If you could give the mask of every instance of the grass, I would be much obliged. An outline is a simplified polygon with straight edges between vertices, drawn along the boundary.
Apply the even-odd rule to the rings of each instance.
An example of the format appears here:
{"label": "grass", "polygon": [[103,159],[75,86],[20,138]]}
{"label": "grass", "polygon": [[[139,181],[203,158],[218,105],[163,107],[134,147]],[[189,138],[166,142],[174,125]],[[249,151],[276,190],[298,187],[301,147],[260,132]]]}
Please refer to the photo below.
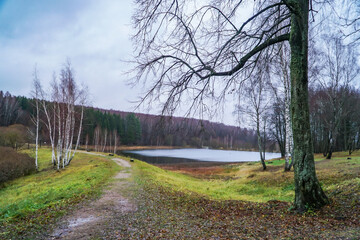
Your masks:
{"label": "grass", "polygon": [[[136,160],[133,165],[133,175],[138,185],[127,189],[129,195],[137,195],[138,212],[118,215],[119,220],[112,225],[103,227],[116,234],[120,228],[125,232],[124,238],[120,233],[116,238],[125,239],[166,237],[173,238],[214,238],[234,238],[261,238],[271,233],[274,238],[282,238],[290,233],[299,238],[310,235],[309,239],[314,238],[327,238],[335,233],[339,236],[357,236],[360,199],[359,195],[360,189],[360,152],[356,151],[349,160],[347,153],[334,153],[332,160],[327,160],[321,155],[315,155],[317,174],[322,186],[333,202],[316,213],[312,212],[300,217],[287,211],[294,196],[293,172],[283,172],[284,159],[268,161],[268,171],[262,171],[259,163],[243,163],[206,167],[177,169],[170,171]],[[40,169],[38,173],[8,182],[0,190],[0,239],[38,238],[43,231],[56,223],[56,219],[68,212],[76,204],[99,195],[103,187],[120,167],[108,158],[78,152],[70,166],[58,172],[50,164],[50,149],[41,149],[39,153],[39,163]],[[136,231],[127,234],[131,225]]]}
{"label": "grass", "polygon": [[261,182],[253,178],[248,178],[249,175],[245,175],[241,177],[226,180],[222,179],[203,179],[184,174],[161,169],[143,162],[137,162],[136,166],[141,172],[156,183],[169,188],[176,189],[177,191],[188,192],[194,192],[198,194],[210,197],[211,199],[222,200],[242,200],[263,202],[274,199],[288,201],[293,198],[293,192],[286,189],[284,189],[284,183],[271,186],[271,188],[267,182]]}
{"label": "grass", "polygon": [[138,184],[139,190],[133,193],[139,211],[125,215],[118,215],[118,222],[124,223],[109,228],[105,231],[116,235],[113,239],[261,239],[265,238],[270,239],[359,239],[360,189],[360,152],[356,152],[349,160],[345,153],[335,153],[333,160],[326,160],[320,155],[316,155],[316,163],[317,175],[325,191],[330,198],[330,204],[319,210],[310,210],[302,215],[297,214],[289,209],[294,195],[293,172],[283,172],[283,160],[273,160],[268,163],[268,171],[262,171],[259,163],[248,163],[217,166],[199,167],[195,170],[181,166],[177,167],[162,166],[164,169],[136,160],[133,165],[134,178]]}
{"label": "grass", "polygon": [[[0,238],[6,236],[12,231],[19,233],[24,232],[27,228],[36,226],[40,227],[50,221],[66,212],[66,208],[87,198],[95,196],[101,193],[102,187],[119,169],[119,166],[108,158],[81,153],[77,153],[75,157],[69,166],[59,171],[54,170],[51,165],[51,150],[43,147],[39,152],[39,172],[35,174],[23,177],[7,182],[4,187],[0,190]],[[29,151],[24,151],[30,154],[34,154]]]}
{"label": "grass", "polygon": [[[284,159],[281,159],[268,161],[268,171],[262,171],[259,163],[245,163],[220,166],[210,171],[189,171],[185,170],[171,171],[159,168],[149,164],[140,161],[136,161],[135,168],[145,177],[157,184],[175,191],[194,193],[207,197],[214,200],[240,200],[256,202],[266,202],[270,200],[277,200],[290,202],[293,201],[294,193],[293,172],[283,172]],[[324,191],[331,192],[335,188],[349,184],[349,182],[359,183],[360,161],[360,152],[355,152],[349,160],[346,153],[341,152],[335,153],[332,160],[327,160],[321,155],[315,155],[317,174],[320,181],[323,185]]]}

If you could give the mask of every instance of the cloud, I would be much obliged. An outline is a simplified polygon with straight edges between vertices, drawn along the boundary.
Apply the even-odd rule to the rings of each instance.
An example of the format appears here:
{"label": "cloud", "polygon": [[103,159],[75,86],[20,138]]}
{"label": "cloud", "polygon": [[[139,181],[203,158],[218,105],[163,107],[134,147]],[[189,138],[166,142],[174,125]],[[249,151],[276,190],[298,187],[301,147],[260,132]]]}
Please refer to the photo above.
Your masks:
{"label": "cloud", "polygon": [[32,72],[34,65],[38,67],[41,79],[44,85],[51,80],[53,70],[58,72],[66,58],[70,58],[76,73],[77,81],[86,83],[89,87],[97,106],[117,109],[130,110],[134,107],[127,100],[137,95],[137,91],[133,90],[129,91],[125,83],[127,79],[123,73],[130,67],[120,61],[130,58],[132,51],[132,47],[129,37],[131,29],[130,23],[131,13],[131,1],[29,1],[22,1],[5,1],[0,10],[0,31],[4,33],[0,38],[0,49],[1,53],[0,60],[4,64],[0,65],[0,75],[1,89],[8,90],[15,95],[28,95],[31,89]]}

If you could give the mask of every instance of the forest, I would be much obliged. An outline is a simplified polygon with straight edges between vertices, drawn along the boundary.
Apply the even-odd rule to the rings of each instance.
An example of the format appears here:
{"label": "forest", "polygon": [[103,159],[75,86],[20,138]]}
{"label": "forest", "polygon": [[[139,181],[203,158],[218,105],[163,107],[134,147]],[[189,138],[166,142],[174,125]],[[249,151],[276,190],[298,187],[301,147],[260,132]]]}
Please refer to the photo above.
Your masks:
{"label": "forest", "polygon": [[[255,129],[230,126],[218,123],[190,118],[158,116],[149,114],[124,112],[90,107],[86,107],[84,111],[83,129],[81,134],[80,143],[81,148],[102,151],[113,152],[120,145],[196,147],[208,147],[216,149],[227,149],[258,150],[258,144]],[[310,120],[315,153],[321,153],[327,156],[336,151],[346,151],[351,152],[360,148],[360,90],[353,86],[340,86],[336,89],[332,87],[323,88],[320,84],[309,88]],[[9,93],[0,91],[1,125],[2,136],[6,136],[5,132],[14,132],[18,123],[17,132],[21,132],[18,142],[18,146],[34,141],[34,125],[31,118],[35,110],[35,104],[34,99],[21,96],[13,96]],[[267,140],[265,148],[269,151],[280,151],[283,157],[285,153],[285,108],[283,103],[276,101],[269,112],[269,121],[266,131]],[[49,143],[48,131],[44,125],[40,125],[40,144]],[[15,147],[15,140],[4,141],[0,139],[0,145]],[[16,124],[11,128],[5,127]],[[19,127],[20,123],[24,127]]]}

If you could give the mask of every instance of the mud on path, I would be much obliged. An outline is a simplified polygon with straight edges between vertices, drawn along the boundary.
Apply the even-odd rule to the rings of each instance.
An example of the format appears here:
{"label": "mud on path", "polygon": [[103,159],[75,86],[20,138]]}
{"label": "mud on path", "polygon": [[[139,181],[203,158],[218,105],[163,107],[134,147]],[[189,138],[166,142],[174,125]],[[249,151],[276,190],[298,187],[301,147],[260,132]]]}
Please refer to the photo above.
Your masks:
{"label": "mud on path", "polygon": [[[127,180],[131,175],[131,166],[129,162],[119,158],[111,159],[124,168],[115,176],[115,180],[109,184],[107,188],[99,199],[88,203],[76,210],[71,214],[65,217],[59,224],[60,227],[56,229],[49,237],[49,239],[92,239],[102,235],[103,226],[106,225],[113,220],[115,216],[132,212],[136,210],[136,205],[129,199],[124,197],[121,193],[129,188],[131,183]],[[101,154],[93,154],[97,156]]]}

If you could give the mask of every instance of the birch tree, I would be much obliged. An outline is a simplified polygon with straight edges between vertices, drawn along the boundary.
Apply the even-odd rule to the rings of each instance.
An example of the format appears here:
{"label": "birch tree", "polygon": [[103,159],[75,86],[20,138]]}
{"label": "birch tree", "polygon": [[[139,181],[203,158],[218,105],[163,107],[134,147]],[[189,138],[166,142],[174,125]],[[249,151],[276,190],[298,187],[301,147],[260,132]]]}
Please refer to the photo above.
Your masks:
{"label": "birch tree", "polygon": [[47,95],[41,87],[39,89],[39,97],[41,97],[41,106],[46,117],[45,124],[48,130],[52,151],[52,162],[58,169],[63,168],[68,165],[74,157],[80,143],[84,111],[84,107],[87,97],[87,87],[80,88],[76,83],[71,65],[68,61],[61,70],[58,81],[54,73],[51,85],[51,96]]}
{"label": "birch tree", "polygon": [[277,102],[281,103],[284,107],[285,141],[285,162],[284,171],[290,171],[294,161],[290,161],[290,159],[293,159],[293,135],[291,121],[291,114],[290,110],[291,100],[291,95],[290,66],[290,62],[288,58],[290,51],[289,47],[287,43],[282,43],[279,47],[277,56],[273,62],[273,70],[275,78],[281,83],[277,85],[272,84],[272,88]]}
{"label": "birch tree", "polygon": [[33,77],[33,89],[32,94],[31,94],[35,102],[35,112],[31,119],[35,126],[35,165],[37,172],[38,170],[38,155],[39,139],[39,135],[40,115],[40,111],[39,100],[41,93],[41,86],[36,67],[34,68]]}
{"label": "birch tree", "polygon": [[291,90],[291,114],[294,144],[294,169],[295,193],[294,208],[301,212],[309,208],[319,208],[328,203],[328,199],[322,189],[316,175],[309,118],[308,93],[308,46],[309,0],[286,0],[256,1],[253,13],[250,17],[241,18],[244,14],[244,4],[248,1],[205,1],[200,3],[196,1],[174,0],[136,0],[137,8],[133,16],[134,25],[137,30],[133,40],[138,44],[135,62],[137,66],[137,75],[134,81],[147,81],[148,90],[142,99],[142,103],[149,103],[158,98],[163,108],[162,112],[172,114],[182,103],[186,97],[190,102],[189,109],[201,111],[204,101],[208,99],[217,102],[230,92],[234,92],[247,77],[244,73],[255,65],[260,54],[272,49],[272,46],[285,41],[289,41],[291,55],[290,68]]}

